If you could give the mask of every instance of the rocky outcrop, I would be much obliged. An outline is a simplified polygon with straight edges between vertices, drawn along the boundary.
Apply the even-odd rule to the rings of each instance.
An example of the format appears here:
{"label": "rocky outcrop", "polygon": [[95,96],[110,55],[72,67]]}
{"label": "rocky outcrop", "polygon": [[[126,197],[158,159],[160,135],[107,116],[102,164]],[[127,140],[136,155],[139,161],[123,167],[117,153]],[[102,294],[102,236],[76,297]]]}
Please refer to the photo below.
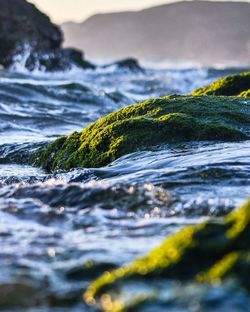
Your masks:
{"label": "rocky outcrop", "polygon": [[60,70],[70,67],[72,63],[88,68],[92,68],[93,66],[83,60],[81,52],[70,49],[65,50],[61,48],[63,40],[63,36],[61,31],[58,26],[54,25],[46,15],[41,12],[32,4],[24,0],[0,0],[0,64],[6,68],[10,67],[16,60],[18,55],[25,57],[25,65],[28,69],[41,68],[48,70]]}
{"label": "rocky outcrop", "polygon": [[149,149],[156,145],[184,141],[200,140],[221,141],[240,140],[249,138],[250,126],[250,101],[237,97],[195,96],[179,96],[175,95],[150,100],[124,108],[118,111],[100,119],[86,128],[81,132],[75,132],[69,136],[61,137],[47,147],[43,153],[36,159],[36,164],[49,171],[59,169],[69,169],[79,167],[100,167],[108,164],[122,156],[136,151]]}

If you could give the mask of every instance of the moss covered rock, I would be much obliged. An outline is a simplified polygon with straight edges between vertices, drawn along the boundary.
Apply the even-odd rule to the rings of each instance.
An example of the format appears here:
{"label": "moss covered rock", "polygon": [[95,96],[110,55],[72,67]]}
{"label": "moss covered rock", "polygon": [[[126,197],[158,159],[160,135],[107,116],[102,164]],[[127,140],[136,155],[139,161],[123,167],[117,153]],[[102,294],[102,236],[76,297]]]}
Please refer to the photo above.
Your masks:
{"label": "moss covered rock", "polygon": [[242,97],[250,97],[250,89],[247,89],[249,90],[244,91],[239,95]]}
{"label": "moss covered rock", "polygon": [[192,95],[206,95],[227,96],[240,96],[249,97],[250,95],[249,91],[250,89],[250,72],[245,72],[245,73],[234,75],[228,76],[217,80],[211,84],[207,86],[198,89],[193,92]]}
{"label": "moss covered rock", "polygon": [[47,149],[40,155],[36,161],[36,165],[41,166],[47,170],[63,169],[67,170],[76,167],[98,167],[109,164],[116,159],[126,154],[140,150],[148,149],[153,146],[161,144],[183,141],[194,140],[240,140],[248,137],[250,128],[250,102],[237,98],[218,97],[204,96],[200,97],[186,96],[169,96],[150,100],[124,108],[118,111],[100,119],[86,128],[81,133],[75,132],[67,137],[61,137],[47,147]]}
{"label": "moss covered rock", "polygon": [[[145,257],[137,260],[133,263],[110,272],[107,272],[102,276],[91,284],[84,296],[87,303],[91,304],[98,301],[104,310],[107,310],[105,306],[106,303],[105,298],[109,298],[109,311],[116,311],[125,310],[124,307],[129,306],[131,302],[125,300],[122,294],[125,286],[130,283],[134,288],[142,282],[149,281],[152,288],[150,291],[152,296],[147,295],[148,298],[155,296],[154,282],[172,280],[184,282],[191,282],[196,284],[205,283],[217,284],[223,282],[228,279],[235,279],[244,288],[250,292],[250,282],[249,278],[250,270],[250,199],[244,206],[228,215],[223,220],[215,222],[209,222],[194,226],[187,227],[165,240],[160,247],[156,248]],[[135,295],[132,302],[137,302],[141,298]]]}

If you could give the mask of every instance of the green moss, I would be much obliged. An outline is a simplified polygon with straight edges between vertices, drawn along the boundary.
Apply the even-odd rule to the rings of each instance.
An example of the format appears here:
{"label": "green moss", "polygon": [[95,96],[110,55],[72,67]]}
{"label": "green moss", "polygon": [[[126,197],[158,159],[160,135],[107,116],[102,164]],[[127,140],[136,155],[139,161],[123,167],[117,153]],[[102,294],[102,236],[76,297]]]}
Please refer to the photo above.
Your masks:
{"label": "green moss", "polygon": [[206,95],[227,96],[245,96],[247,95],[242,95],[243,92],[248,90],[248,95],[246,96],[249,96],[250,83],[250,72],[246,72],[241,74],[228,76],[217,80],[211,84],[207,86],[198,89],[191,93],[195,96],[200,95]]}
{"label": "green moss", "polygon": [[204,96],[200,97],[186,96],[169,96],[150,100],[124,108],[118,111],[100,119],[86,128],[80,133],[74,133],[68,137],[59,138],[46,149],[37,160],[36,164],[48,170],[63,169],[67,170],[76,167],[98,167],[106,165],[118,158],[126,154],[140,150],[144,150],[160,144],[192,140],[238,140],[246,138],[249,132],[250,118],[250,104],[239,98],[215,97]]}
{"label": "green moss", "polygon": [[127,266],[106,273],[91,284],[84,297],[87,303],[93,303],[104,295],[109,296],[111,301],[124,307],[127,303],[123,302],[122,297],[117,301],[116,295],[119,291],[126,283],[131,282],[135,284],[140,281],[148,280],[152,281],[169,279],[170,280],[189,281],[195,283],[210,283],[215,284],[223,282],[226,278],[234,278],[250,292],[249,272],[250,274],[250,199],[245,205],[238,210],[228,215],[225,219],[218,223],[212,222],[204,223],[200,225],[186,227],[178,233],[166,239],[161,246],[150,252],[148,256],[137,260],[133,263]]}
{"label": "green moss", "polygon": [[249,90],[244,91],[239,95],[242,97],[250,97],[250,89],[247,89]]}

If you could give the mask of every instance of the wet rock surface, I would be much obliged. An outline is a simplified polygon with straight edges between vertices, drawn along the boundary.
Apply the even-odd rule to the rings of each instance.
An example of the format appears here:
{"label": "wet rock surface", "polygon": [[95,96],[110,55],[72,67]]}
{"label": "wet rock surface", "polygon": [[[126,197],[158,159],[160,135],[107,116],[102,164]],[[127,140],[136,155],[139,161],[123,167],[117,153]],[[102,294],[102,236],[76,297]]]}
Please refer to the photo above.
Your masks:
{"label": "wet rock surface", "polygon": [[206,95],[227,96],[232,96],[249,97],[250,81],[250,72],[246,72],[240,74],[232,75],[216,80],[216,81],[209,85],[198,89],[192,92],[193,95]]}

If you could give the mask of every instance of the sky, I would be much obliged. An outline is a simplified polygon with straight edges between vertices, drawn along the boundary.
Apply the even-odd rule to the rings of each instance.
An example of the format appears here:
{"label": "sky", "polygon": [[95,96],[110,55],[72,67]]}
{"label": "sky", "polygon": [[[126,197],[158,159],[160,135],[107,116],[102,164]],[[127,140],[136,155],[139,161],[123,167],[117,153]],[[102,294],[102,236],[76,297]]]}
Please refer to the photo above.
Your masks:
{"label": "sky", "polygon": [[166,3],[172,2],[175,0],[30,0],[28,1],[34,3],[37,7],[50,16],[53,21],[57,23],[61,23],[67,21],[73,21],[80,22],[92,15],[99,13],[111,12],[129,10],[137,10]]}
{"label": "sky", "polygon": [[[69,21],[81,22],[93,15],[99,13],[113,12],[117,11],[132,10],[137,10],[168,3],[177,1],[179,0],[27,0],[30,2],[34,3],[37,7],[50,16],[53,21],[58,24]],[[249,2],[250,0],[244,0]]]}

